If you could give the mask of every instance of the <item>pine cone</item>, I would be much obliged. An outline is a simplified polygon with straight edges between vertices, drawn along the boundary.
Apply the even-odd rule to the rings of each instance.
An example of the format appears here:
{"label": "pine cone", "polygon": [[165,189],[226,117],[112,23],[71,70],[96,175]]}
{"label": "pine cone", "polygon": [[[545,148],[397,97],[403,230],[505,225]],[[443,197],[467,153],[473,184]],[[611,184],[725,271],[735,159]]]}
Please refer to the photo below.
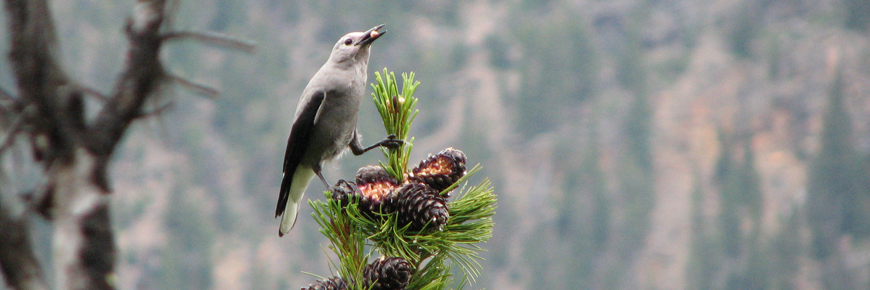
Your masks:
{"label": "pine cone", "polygon": [[[422,161],[417,167],[413,169],[409,177],[410,181],[425,183],[433,188],[439,193],[456,182],[466,174],[466,157],[463,152],[452,148],[448,148],[435,155],[430,155],[427,159]],[[450,197],[446,192],[444,197]]]}
{"label": "pine cone", "polygon": [[392,202],[388,200],[393,198],[392,191],[398,184],[397,180],[393,178],[380,166],[364,166],[357,171],[356,183],[344,180],[339,180],[333,188],[332,198],[341,202],[343,207],[348,205],[354,196],[359,198],[359,208],[362,213],[387,213],[391,211],[383,209],[384,205]]}
{"label": "pine cone", "polygon": [[314,283],[309,285],[309,287],[305,288],[301,288],[301,290],[344,290],[348,288],[347,284],[343,278],[337,277],[333,277],[325,280],[319,280]]}
{"label": "pine cone", "polygon": [[402,290],[406,288],[409,282],[411,275],[411,264],[401,257],[387,258],[383,257],[370,264],[366,265],[363,271],[363,282],[366,287],[371,286],[370,290]]}
{"label": "pine cone", "polygon": [[429,228],[440,228],[446,224],[449,216],[445,198],[438,196],[438,192],[426,184],[418,183],[408,183],[396,189],[395,197],[395,201],[389,205],[390,210],[398,212],[398,224],[401,228],[411,223],[409,229],[415,231],[422,230],[425,225],[429,224]]}
{"label": "pine cone", "polygon": [[392,177],[380,166],[371,165],[360,168],[357,173],[356,182],[362,197],[360,204],[361,208],[372,212],[385,213],[389,211],[383,209],[382,205],[390,203],[389,199],[391,199],[393,189],[397,187],[398,181]]}
{"label": "pine cone", "polygon": [[351,197],[358,197],[362,195],[358,187],[355,183],[348,181],[342,179],[338,181],[332,189],[332,199],[339,201],[342,207],[346,207],[350,203]]}
{"label": "pine cone", "polygon": [[370,165],[359,168],[356,174],[356,183],[371,183],[387,181],[397,184],[397,180],[391,176],[389,174],[384,168],[378,165]]}

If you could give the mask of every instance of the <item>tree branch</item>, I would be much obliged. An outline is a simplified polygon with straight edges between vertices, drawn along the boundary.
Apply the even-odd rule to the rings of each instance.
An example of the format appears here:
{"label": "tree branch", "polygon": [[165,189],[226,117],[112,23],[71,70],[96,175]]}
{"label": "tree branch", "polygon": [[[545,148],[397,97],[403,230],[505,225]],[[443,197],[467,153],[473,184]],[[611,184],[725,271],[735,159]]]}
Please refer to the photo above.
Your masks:
{"label": "tree branch", "polygon": [[[57,132],[52,125],[57,116],[53,112],[54,88],[63,83],[63,76],[56,71],[52,56],[56,42],[54,38],[53,26],[48,15],[48,4],[42,1],[5,0],[5,8],[8,15],[10,48],[9,57],[21,98],[16,100],[4,90],[0,94],[3,100],[10,102],[10,111],[16,111],[15,107],[23,103],[37,104],[41,121],[33,124],[34,132]],[[0,267],[7,284],[16,289],[47,289],[41,277],[41,271],[30,244],[29,237],[29,230],[21,214],[12,214],[12,208],[15,204],[0,203],[0,258]],[[28,119],[25,110],[21,110],[16,116],[0,146],[0,153],[8,146]],[[49,139],[54,143],[60,142],[59,134],[51,134]],[[0,193],[0,198],[6,197]]]}
{"label": "tree branch", "polygon": [[142,112],[138,117],[137,115],[137,119],[145,118],[153,116],[160,116],[167,110],[173,106],[173,103],[170,102],[163,105],[149,112]]}
{"label": "tree branch", "polygon": [[165,74],[163,67],[159,59],[159,53],[161,46],[160,28],[164,18],[164,9],[165,1],[157,0],[153,1],[139,0],[133,14],[128,20],[126,31],[130,44],[126,59],[125,69],[121,74],[109,99],[98,114],[93,124],[87,133],[87,148],[100,158],[92,178],[99,186],[108,191],[109,187],[105,176],[106,164],[127,127],[141,115],[141,110],[147,99],[154,94]]}
{"label": "tree branch", "polygon": [[23,125],[25,117],[23,112],[14,117],[16,118],[9,127],[9,129],[5,136],[0,140],[0,154],[3,154],[4,151],[13,144],[14,139],[22,130]]}
{"label": "tree branch", "polygon": [[105,95],[95,89],[82,85],[78,85],[78,89],[82,91],[84,94],[89,95],[101,101],[106,101],[109,99]]}
{"label": "tree branch", "polygon": [[211,99],[216,99],[220,94],[218,90],[208,86],[200,84],[194,82],[173,74],[166,74],[167,79],[192,91],[203,95]]}
{"label": "tree branch", "polygon": [[28,123],[33,129],[33,135],[43,135],[47,141],[44,148],[37,148],[39,157],[46,157],[46,165],[55,161],[71,155],[71,151],[64,151],[68,148],[72,148],[70,137],[75,135],[70,133],[62,117],[65,100],[58,95],[59,88],[67,83],[67,79],[57,63],[58,46],[55,37],[55,31],[47,1],[6,0],[6,9],[9,16],[10,48],[9,56],[21,98],[26,103],[35,104],[38,118],[28,118]]}
{"label": "tree branch", "polygon": [[4,90],[5,89],[0,88],[0,121],[4,122],[8,122],[10,116],[18,117],[17,111],[21,111],[21,103],[19,99],[17,99],[11,94]]}
{"label": "tree branch", "polygon": [[180,32],[173,32],[167,33],[161,38],[165,42],[188,39],[201,42],[205,44],[213,45],[241,51],[251,53],[255,51],[256,45],[253,41],[241,39],[219,33],[209,32],[201,32],[184,31]]}

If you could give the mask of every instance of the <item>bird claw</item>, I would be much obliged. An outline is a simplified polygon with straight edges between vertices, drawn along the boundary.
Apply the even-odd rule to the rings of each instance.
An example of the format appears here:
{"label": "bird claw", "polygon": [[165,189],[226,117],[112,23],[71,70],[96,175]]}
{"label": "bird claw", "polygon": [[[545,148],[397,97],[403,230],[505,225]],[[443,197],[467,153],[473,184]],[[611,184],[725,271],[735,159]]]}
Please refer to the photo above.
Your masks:
{"label": "bird claw", "polygon": [[393,134],[389,134],[386,139],[380,142],[380,145],[386,147],[390,149],[396,149],[403,145],[405,140],[397,139],[397,135]]}

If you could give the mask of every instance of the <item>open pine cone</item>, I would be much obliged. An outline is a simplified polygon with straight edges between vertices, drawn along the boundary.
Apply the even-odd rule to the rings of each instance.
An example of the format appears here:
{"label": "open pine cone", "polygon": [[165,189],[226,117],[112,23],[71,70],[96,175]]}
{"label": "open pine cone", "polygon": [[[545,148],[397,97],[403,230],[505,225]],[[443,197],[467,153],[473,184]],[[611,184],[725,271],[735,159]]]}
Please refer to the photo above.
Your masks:
{"label": "open pine cone", "polygon": [[430,155],[427,159],[422,161],[417,167],[412,170],[408,177],[411,182],[419,182],[427,184],[437,191],[440,192],[457,182],[462,177],[466,174],[466,156],[462,151],[452,148],[448,148],[435,155]]}
{"label": "open pine cone", "polygon": [[390,202],[393,189],[397,187],[398,182],[387,173],[384,169],[379,166],[366,166],[359,169],[357,173],[356,182],[341,180],[333,187],[332,198],[341,202],[342,206],[348,206],[351,197],[358,197],[360,211],[364,213],[385,213],[390,212],[386,208]]}

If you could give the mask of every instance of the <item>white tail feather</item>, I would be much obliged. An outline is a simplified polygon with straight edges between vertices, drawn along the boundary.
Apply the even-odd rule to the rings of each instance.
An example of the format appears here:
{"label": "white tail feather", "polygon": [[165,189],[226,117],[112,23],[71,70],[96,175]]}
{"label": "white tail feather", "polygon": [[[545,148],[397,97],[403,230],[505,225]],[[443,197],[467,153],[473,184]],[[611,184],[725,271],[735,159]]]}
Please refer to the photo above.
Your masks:
{"label": "white tail feather", "polygon": [[279,236],[283,236],[291,230],[295,224],[303,195],[315,173],[311,168],[303,166],[298,166],[293,177],[290,189],[289,198],[282,216],[279,232]]}

